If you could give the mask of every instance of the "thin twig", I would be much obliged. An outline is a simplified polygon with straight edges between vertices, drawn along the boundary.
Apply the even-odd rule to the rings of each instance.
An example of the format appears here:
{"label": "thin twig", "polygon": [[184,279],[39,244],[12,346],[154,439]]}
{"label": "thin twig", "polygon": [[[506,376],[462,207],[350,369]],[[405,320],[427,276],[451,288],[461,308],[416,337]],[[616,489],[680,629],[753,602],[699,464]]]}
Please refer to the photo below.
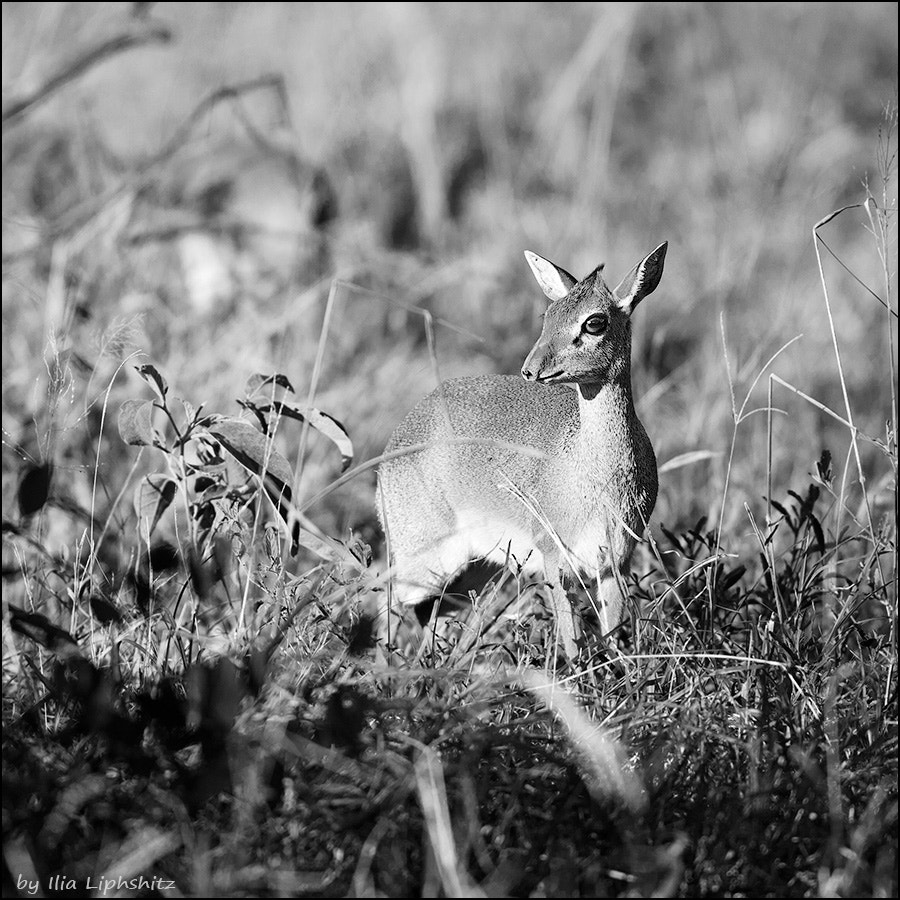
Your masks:
{"label": "thin twig", "polygon": [[155,23],[139,23],[134,31],[117,34],[100,42],[84,51],[63,65],[34,90],[24,96],[10,101],[3,107],[2,120],[5,125],[12,124],[29,110],[48,99],[65,85],[105,60],[134,47],[155,43],[168,43],[172,36],[171,32],[166,26]]}
{"label": "thin twig", "polygon": [[[832,340],[848,425],[850,429],[852,447],[858,471],[858,476],[868,520],[868,525],[873,546],[878,545],[872,513],[866,488],[866,478],[859,451],[858,430],[853,422],[853,416],[836,331],[819,245],[818,230],[846,209],[858,207],[859,203],[836,211],[823,219],[813,227],[814,247]],[[876,556],[876,563],[883,586],[886,591],[887,583],[880,558]]]}

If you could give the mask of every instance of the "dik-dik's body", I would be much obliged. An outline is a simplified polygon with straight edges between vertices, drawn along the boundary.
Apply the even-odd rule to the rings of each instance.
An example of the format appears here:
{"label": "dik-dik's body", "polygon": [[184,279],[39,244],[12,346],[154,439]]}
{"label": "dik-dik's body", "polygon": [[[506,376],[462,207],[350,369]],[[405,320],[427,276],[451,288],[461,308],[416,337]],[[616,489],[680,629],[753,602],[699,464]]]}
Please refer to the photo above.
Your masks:
{"label": "dik-dik's body", "polygon": [[522,368],[523,377],[485,376],[448,381],[414,408],[393,434],[385,453],[415,448],[385,460],[379,471],[381,507],[392,553],[395,599],[411,605],[438,594],[449,579],[475,557],[514,562],[526,570],[544,570],[553,587],[554,602],[566,651],[573,655],[579,630],[561,580],[573,567],[584,580],[596,578],[601,630],[608,632],[623,619],[622,575],[627,573],[634,547],[652,512],[657,494],[657,468],[652,446],[634,409],[630,381],[631,311],[659,283],[667,244],[663,244],[636,266],[613,292],[605,285],[599,268],[580,282],[544,258],[525,253],[537,279],[550,301],[541,335]]}

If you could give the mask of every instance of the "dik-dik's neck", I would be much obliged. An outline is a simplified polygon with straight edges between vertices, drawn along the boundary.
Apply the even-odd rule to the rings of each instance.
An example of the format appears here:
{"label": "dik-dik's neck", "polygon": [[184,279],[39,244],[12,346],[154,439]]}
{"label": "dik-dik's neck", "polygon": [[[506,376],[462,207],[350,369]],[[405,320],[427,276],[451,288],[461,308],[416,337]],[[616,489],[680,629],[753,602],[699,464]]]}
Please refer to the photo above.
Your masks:
{"label": "dik-dik's neck", "polygon": [[630,374],[630,366],[626,363],[611,379],[603,383],[578,385],[579,396],[580,430],[584,441],[598,450],[607,448],[614,453],[627,449],[622,445],[630,445],[637,420],[633,402]]}

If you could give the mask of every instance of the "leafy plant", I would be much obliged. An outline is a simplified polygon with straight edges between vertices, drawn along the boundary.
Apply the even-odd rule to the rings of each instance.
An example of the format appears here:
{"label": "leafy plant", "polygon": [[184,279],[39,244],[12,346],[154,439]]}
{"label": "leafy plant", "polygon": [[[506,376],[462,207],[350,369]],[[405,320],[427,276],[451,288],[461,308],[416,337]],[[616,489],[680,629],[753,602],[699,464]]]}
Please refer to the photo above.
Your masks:
{"label": "leafy plant", "polygon": [[[294,524],[292,551],[297,550],[296,520],[291,518],[294,474],[289,462],[274,445],[274,437],[284,419],[302,422],[327,437],[341,452],[343,472],[352,464],[354,448],[342,423],[318,409],[301,407],[289,398],[294,390],[285,375],[253,376],[248,381],[246,397],[237,402],[254,416],[255,425],[248,420],[217,414],[204,414],[202,406],[196,408],[182,399],[179,407],[170,403],[168,384],[154,366],[145,365],[136,369],[157,395],[154,400],[126,400],[120,407],[118,422],[120,436],[128,445],[153,447],[166,455],[167,471],[144,475],[135,492],[134,504],[141,536],[148,545],[159,521],[180,491],[193,524],[193,543],[204,555],[209,550],[211,538],[218,534],[226,517],[234,523],[243,511],[253,513],[260,498],[265,497],[286,524]],[[235,460],[250,477],[241,482],[230,473],[225,459]],[[159,426],[153,424],[156,412],[164,417]]]}

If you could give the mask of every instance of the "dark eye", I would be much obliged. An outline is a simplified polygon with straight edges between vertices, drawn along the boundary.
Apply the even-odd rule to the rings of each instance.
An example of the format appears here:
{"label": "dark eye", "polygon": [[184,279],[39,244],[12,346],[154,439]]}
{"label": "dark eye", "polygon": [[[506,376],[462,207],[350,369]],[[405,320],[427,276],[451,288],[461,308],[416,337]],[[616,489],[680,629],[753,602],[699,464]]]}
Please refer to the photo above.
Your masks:
{"label": "dark eye", "polygon": [[595,314],[587,318],[583,324],[583,331],[588,334],[595,335],[601,334],[608,328],[608,319],[606,315],[600,314]]}

